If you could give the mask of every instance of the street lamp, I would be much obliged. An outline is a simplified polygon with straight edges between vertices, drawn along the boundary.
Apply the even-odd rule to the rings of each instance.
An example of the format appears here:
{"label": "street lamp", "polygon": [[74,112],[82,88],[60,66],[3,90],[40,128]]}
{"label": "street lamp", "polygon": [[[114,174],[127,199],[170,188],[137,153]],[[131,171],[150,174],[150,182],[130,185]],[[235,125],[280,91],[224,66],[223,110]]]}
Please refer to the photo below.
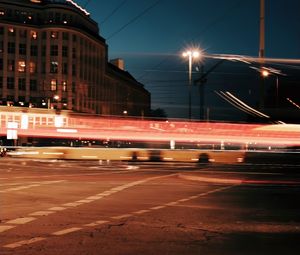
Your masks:
{"label": "street lamp", "polygon": [[189,62],[189,95],[189,118],[191,121],[191,95],[192,77],[192,67],[193,59],[199,58],[200,56],[200,51],[198,50],[189,50],[184,52],[183,51],[182,55],[184,58],[188,58]]}

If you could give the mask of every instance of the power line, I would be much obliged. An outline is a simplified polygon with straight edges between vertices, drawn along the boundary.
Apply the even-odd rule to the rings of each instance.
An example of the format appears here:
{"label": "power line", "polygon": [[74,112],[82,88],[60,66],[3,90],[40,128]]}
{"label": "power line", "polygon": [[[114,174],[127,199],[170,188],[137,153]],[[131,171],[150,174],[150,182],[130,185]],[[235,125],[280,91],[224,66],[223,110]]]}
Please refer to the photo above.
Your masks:
{"label": "power line", "polygon": [[103,21],[100,22],[101,26],[102,25],[116,13],[127,1],[128,0],[123,0],[117,7],[113,9],[111,13],[105,17]]}
{"label": "power line", "polygon": [[139,14],[132,19],[116,31],[107,37],[107,40],[109,40],[117,34],[123,30],[128,26],[144,15],[157,5],[163,0],[158,0],[151,5],[145,9]]}
{"label": "power line", "polygon": [[[217,18],[211,23],[204,28],[200,33],[193,37],[191,41],[193,41],[208,31],[208,29],[209,29],[217,24],[227,17],[231,12],[232,11],[239,7],[243,4],[247,2],[243,0],[238,0],[237,2],[225,11],[225,13]],[[161,65],[167,61],[167,60],[171,57],[167,56],[157,64],[152,67],[152,69],[156,69]],[[145,73],[143,74],[136,79],[139,80],[143,78],[143,77],[147,75],[147,73]]]}

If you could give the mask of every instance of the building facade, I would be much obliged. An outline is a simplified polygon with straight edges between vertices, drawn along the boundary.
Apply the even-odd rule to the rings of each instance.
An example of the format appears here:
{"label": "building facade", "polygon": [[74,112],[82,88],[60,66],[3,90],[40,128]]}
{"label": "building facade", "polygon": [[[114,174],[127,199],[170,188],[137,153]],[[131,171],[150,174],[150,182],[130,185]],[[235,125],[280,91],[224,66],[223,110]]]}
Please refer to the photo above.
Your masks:
{"label": "building facade", "polygon": [[150,109],[150,93],[127,72],[123,70],[122,61],[118,60],[108,63],[108,47],[104,38],[99,35],[98,24],[90,18],[89,13],[71,0],[0,0],[0,94],[1,104],[62,109],[104,115],[121,115],[126,114],[134,116],[146,116]]}

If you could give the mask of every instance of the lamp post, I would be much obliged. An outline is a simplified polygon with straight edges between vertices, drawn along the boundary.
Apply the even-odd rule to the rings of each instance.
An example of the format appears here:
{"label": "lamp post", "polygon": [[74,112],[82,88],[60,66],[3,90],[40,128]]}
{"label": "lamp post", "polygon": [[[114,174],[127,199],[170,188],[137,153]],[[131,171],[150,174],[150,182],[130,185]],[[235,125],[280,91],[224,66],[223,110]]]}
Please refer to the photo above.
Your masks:
{"label": "lamp post", "polygon": [[191,95],[192,77],[192,67],[193,59],[198,58],[199,58],[200,54],[201,53],[197,50],[190,50],[183,52],[182,55],[184,58],[188,58],[189,62],[189,72],[188,70],[189,78],[189,94],[188,101],[189,107],[188,105],[189,110],[188,114],[190,121],[191,119]]}

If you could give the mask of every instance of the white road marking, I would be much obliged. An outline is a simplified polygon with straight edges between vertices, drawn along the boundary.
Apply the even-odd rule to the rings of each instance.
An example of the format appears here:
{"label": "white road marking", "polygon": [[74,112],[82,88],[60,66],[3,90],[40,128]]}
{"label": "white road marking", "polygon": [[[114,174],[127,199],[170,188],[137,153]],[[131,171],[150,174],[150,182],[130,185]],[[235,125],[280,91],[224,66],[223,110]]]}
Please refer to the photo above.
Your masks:
{"label": "white road marking", "polygon": [[55,211],[62,211],[68,208],[62,207],[51,207],[53,208],[49,208],[48,210]]}
{"label": "white road marking", "polygon": [[5,245],[2,247],[9,248],[16,248],[21,246],[30,244],[41,241],[46,239],[47,238],[39,237],[35,237],[37,238],[28,239],[30,240],[25,240],[17,242],[11,244]]}
{"label": "white road marking", "polygon": [[84,200],[79,200],[74,203],[89,203],[95,200],[96,199],[82,199]]}
{"label": "white road marking", "polygon": [[150,208],[152,210],[156,210],[161,209],[167,207],[163,205],[162,206],[158,206]]}
{"label": "white road marking", "polygon": [[86,224],[83,226],[92,227],[96,226],[110,222],[105,220],[104,220],[100,220],[92,223]]}
{"label": "white road marking", "polygon": [[133,215],[131,214],[126,214],[117,216],[110,217],[113,219],[120,219],[130,217]]}
{"label": "white road marking", "polygon": [[165,204],[168,206],[170,206],[178,204],[178,202],[170,202]]}
{"label": "white road marking", "polygon": [[37,218],[31,217],[26,217],[22,218],[18,218],[13,220],[11,220],[5,223],[10,224],[16,224],[18,225],[25,224],[32,221],[36,219]]}
{"label": "white road marking", "polygon": [[73,207],[75,207],[80,205],[83,203],[75,202],[70,202],[72,203],[68,203],[64,204],[64,206]]}
{"label": "white road marking", "polygon": [[86,200],[99,200],[97,199],[102,198],[102,196],[89,196],[91,197],[87,197]]}
{"label": "white road marking", "polygon": [[146,213],[151,211],[149,210],[145,209],[147,210],[140,210],[133,213],[136,214],[141,214]]}
{"label": "white road marking", "polygon": [[80,227],[72,227],[74,228],[70,228],[62,230],[52,233],[52,235],[54,235],[58,236],[63,235],[77,231],[83,229]]}
{"label": "white road marking", "polygon": [[7,226],[3,225],[5,226],[0,226],[0,233],[5,231],[16,227],[17,226]]}
{"label": "white road marking", "polygon": [[39,211],[29,214],[31,216],[45,216],[49,215],[53,213],[55,213],[55,211]]}

